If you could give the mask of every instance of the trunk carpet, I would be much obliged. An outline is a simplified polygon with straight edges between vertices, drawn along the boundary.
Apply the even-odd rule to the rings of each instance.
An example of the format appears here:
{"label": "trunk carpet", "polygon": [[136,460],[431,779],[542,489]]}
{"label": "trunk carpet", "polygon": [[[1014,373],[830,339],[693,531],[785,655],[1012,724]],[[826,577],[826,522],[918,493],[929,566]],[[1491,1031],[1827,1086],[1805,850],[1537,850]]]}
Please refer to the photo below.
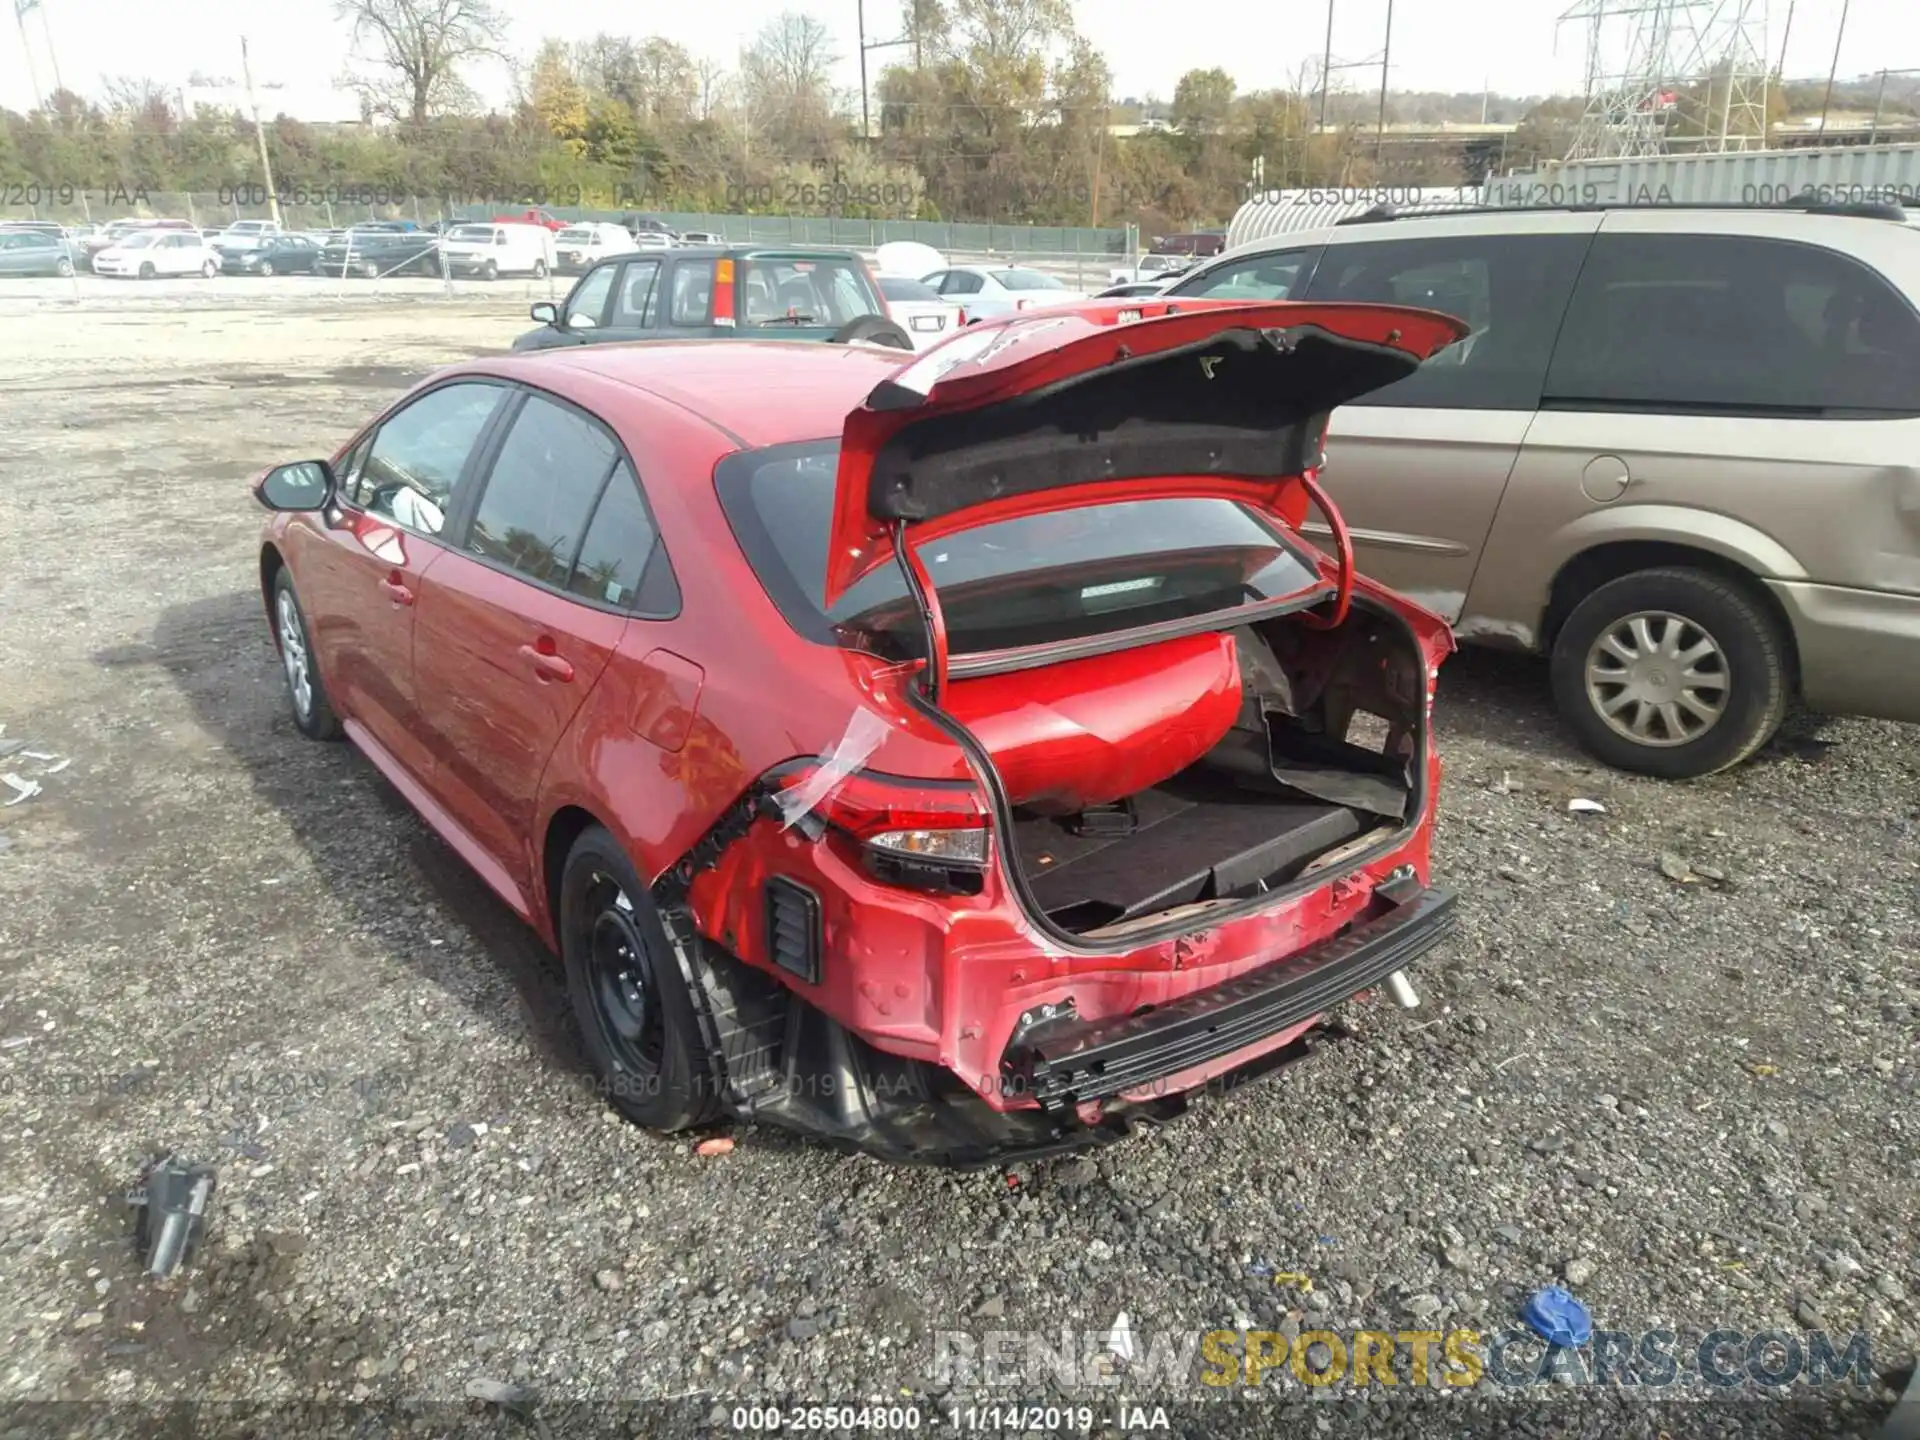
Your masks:
{"label": "trunk carpet", "polygon": [[1184,903],[1224,895],[1284,870],[1361,833],[1362,818],[1349,808],[1327,804],[1279,802],[1225,786],[1161,786],[1133,797],[1140,827],[1129,837],[1075,836],[1057,819],[1033,816],[1016,822],[1014,843],[1017,859],[1041,908],[1071,929],[1089,928]]}

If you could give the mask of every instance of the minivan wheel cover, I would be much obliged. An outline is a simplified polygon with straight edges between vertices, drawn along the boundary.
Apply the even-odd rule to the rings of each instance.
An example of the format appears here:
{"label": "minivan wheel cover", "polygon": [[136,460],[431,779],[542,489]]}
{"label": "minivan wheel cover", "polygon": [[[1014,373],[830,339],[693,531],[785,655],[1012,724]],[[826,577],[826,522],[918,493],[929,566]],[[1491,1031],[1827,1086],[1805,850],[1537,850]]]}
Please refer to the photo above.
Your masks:
{"label": "minivan wheel cover", "polygon": [[277,601],[280,647],[291,696],[297,712],[303,719],[309,715],[313,696],[311,672],[304,631],[293,595],[283,590]]}
{"label": "minivan wheel cover", "polygon": [[1731,674],[1725,653],[1714,637],[1694,620],[1666,611],[1642,611],[1620,618],[1600,633],[1587,653],[1585,669],[1586,694],[1596,714],[1617,734],[1636,745],[1666,748],[1695,742],[1722,720],[1731,691]]}

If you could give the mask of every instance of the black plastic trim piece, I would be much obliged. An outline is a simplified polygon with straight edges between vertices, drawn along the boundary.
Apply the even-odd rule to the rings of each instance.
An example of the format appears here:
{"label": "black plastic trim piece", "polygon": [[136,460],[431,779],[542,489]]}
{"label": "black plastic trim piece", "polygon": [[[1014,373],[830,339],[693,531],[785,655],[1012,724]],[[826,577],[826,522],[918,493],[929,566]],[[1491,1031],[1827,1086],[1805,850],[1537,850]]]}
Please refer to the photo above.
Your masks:
{"label": "black plastic trim piece", "polygon": [[1232,1053],[1314,1017],[1428,952],[1450,931],[1455,919],[1456,895],[1444,889],[1428,889],[1376,918],[1358,923],[1343,934],[1278,963],[1139,1015],[1053,1027],[1026,1045],[1010,1048],[1005,1068],[1011,1084],[1028,1092],[1048,1113],[1117,1095]]}
{"label": "black plastic trim piece", "polygon": [[[809,984],[819,984],[821,957],[824,945],[821,901],[813,891],[788,877],[775,875],[768,878],[764,886],[766,935],[765,940],[768,957],[782,970]],[[783,929],[798,929],[799,952],[795,955],[790,946],[783,946],[780,938]]]}

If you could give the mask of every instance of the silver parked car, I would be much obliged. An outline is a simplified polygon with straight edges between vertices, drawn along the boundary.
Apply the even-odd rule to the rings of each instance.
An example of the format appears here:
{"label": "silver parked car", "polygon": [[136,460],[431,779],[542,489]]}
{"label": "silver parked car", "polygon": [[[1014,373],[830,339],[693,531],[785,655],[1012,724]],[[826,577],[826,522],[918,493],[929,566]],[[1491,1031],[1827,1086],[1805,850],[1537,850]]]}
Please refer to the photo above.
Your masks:
{"label": "silver parked car", "polygon": [[1548,654],[1557,705],[1588,751],[1617,767],[1680,779],[1736,765],[1770,739],[1795,695],[1814,710],[1920,722],[1920,235],[1896,207],[1796,207],[1482,211],[1394,219],[1389,213],[1261,242],[1198,266],[1164,296],[1398,302],[1449,312],[1474,331],[1406,379],[1340,409],[1327,442],[1326,483],[1352,530],[1360,569],[1446,616],[1462,639]]}

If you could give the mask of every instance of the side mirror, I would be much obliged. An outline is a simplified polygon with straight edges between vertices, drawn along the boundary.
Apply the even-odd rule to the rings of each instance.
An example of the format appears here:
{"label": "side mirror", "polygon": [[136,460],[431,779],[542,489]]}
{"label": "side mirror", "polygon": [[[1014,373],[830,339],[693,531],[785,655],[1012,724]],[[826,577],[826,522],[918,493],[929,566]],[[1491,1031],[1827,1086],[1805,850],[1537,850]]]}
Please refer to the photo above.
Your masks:
{"label": "side mirror", "polygon": [[557,306],[552,302],[544,301],[533,304],[530,309],[530,317],[536,321],[548,325],[557,326],[559,322]]}
{"label": "side mirror", "polygon": [[313,460],[282,465],[269,470],[255,486],[255,496],[269,510],[295,512],[316,511],[324,508],[333,497],[335,480],[327,461]]}

